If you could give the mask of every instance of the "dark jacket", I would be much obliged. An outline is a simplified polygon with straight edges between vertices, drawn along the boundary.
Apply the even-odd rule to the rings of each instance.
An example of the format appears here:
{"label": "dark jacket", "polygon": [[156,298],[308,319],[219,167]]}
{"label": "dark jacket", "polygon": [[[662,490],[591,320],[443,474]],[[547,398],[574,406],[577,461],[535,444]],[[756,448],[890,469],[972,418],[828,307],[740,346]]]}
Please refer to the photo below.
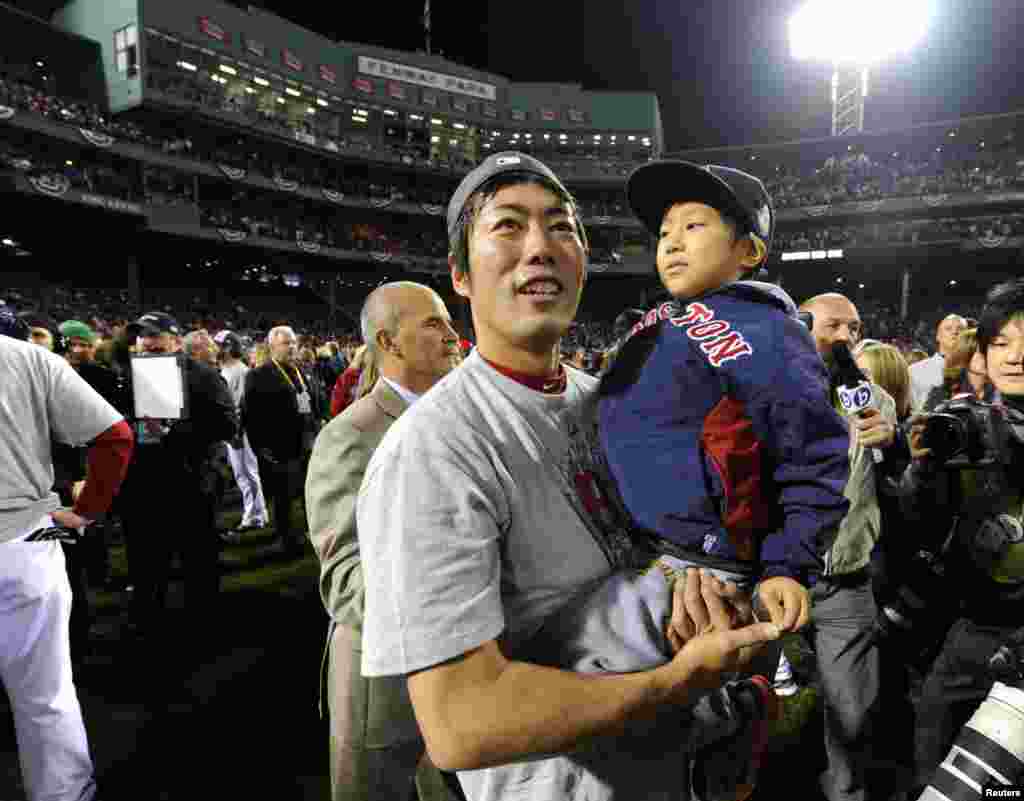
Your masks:
{"label": "dark jacket", "polygon": [[639,527],[707,564],[726,563],[739,571],[788,576],[813,583],[849,506],[843,493],[849,474],[849,429],[829,402],[827,373],[807,329],[797,320],[793,301],[774,285],[739,281],[692,301],[667,302],[648,313],[619,351],[600,385],[600,436],[603,449],[627,507]]}
{"label": "dark jacket", "polygon": [[[241,407],[241,420],[253,450],[257,455],[269,451],[275,460],[286,461],[302,457],[309,453],[321,420],[317,406],[318,401],[311,381],[304,373],[300,382],[298,368],[287,368],[291,381],[287,380],[273,360],[246,373],[245,389]],[[309,394],[313,414],[299,414],[298,397],[304,384]]]}
{"label": "dark jacket", "polygon": [[181,357],[187,397],[187,418],[171,423],[169,432],[158,445],[139,445],[135,450],[137,458],[151,459],[158,458],[169,467],[182,467],[192,471],[202,467],[209,461],[211,448],[215,443],[234,438],[238,431],[238,416],[229,390],[218,370],[183,355]]}

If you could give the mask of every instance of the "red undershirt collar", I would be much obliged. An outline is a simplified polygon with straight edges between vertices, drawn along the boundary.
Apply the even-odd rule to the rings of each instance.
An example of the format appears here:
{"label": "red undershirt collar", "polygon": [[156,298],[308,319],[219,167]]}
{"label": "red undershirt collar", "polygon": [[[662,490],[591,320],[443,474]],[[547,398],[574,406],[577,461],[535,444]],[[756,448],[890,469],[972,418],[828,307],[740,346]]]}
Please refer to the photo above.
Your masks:
{"label": "red undershirt collar", "polygon": [[480,355],[483,360],[501,374],[535,391],[546,394],[557,395],[564,393],[567,387],[567,375],[563,365],[558,364],[558,372],[556,376],[539,376],[523,373],[498,364]]}

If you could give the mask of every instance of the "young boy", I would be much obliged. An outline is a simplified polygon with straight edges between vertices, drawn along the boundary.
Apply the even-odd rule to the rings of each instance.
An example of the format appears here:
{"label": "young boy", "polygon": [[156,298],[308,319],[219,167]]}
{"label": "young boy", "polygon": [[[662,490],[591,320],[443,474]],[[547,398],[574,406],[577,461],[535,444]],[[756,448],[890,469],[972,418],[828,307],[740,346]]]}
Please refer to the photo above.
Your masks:
{"label": "young boy", "polygon": [[765,612],[784,631],[795,631],[809,621],[808,587],[815,579],[848,506],[842,492],[848,477],[848,429],[829,401],[827,373],[806,327],[797,318],[794,302],[777,286],[743,279],[765,262],[773,234],[774,214],[767,191],[757,177],[726,167],[662,160],[639,167],[629,178],[626,195],[635,214],[657,239],[657,275],[672,298],[646,314],[622,346],[601,384],[599,407],[601,444],[626,508],[666,573],[690,564],[728,572],[742,586],[753,589]]}
{"label": "young boy", "polygon": [[[578,671],[616,673],[650,669],[672,657],[661,624],[671,610],[671,583],[686,579],[686,567],[700,567],[753,593],[762,612],[785,633],[808,623],[810,607],[806,586],[814,581],[849,504],[842,494],[848,477],[848,428],[829,402],[827,374],[806,326],[797,319],[795,304],[776,286],[740,279],[764,262],[772,238],[773,214],[768,194],[757,178],[725,167],[703,168],[683,162],[656,162],[635,170],[626,188],[633,211],[658,239],[657,267],[660,280],[675,300],[660,305],[636,324],[603,378],[598,393],[599,434],[604,460],[621,496],[609,501],[626,506],[639,550],[656,558],[657,571],[613,575],[553,614],[531,643],[539,657]],[[696,706],[688,734],[698,751],[693,794],[702,799],[742,798],[750,792],[764,745],[764,718],[774,714],[766,679],[757,678],[729,686],[712,707]]]}

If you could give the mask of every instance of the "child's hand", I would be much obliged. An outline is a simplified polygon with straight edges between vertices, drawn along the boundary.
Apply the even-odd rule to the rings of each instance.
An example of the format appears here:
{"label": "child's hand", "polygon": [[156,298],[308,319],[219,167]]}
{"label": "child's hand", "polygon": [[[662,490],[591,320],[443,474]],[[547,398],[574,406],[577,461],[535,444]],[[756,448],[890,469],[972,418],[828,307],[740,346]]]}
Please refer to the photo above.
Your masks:
{"label": "child's hand", "polygon": [[810,620],[810,598],[807,589],[794,579],[783,576],[777,576],[763,581],[758,585],[757,594],[772,623],[776,624],[782,632],[794,632],[804,627]]}

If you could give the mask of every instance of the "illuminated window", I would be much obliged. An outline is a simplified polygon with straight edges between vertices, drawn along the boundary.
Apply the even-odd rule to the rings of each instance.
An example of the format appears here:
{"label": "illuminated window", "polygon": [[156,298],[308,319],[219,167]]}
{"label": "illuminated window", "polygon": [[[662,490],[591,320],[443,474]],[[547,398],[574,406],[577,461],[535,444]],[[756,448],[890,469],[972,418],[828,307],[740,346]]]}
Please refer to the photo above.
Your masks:
{"label": "illuminated window", "polygon": [[136,76],[138,72],[138,57],[137,26],[133,23],[115,31],[114,36],[115,63],[118,73],[124,77],[130,78]]}

